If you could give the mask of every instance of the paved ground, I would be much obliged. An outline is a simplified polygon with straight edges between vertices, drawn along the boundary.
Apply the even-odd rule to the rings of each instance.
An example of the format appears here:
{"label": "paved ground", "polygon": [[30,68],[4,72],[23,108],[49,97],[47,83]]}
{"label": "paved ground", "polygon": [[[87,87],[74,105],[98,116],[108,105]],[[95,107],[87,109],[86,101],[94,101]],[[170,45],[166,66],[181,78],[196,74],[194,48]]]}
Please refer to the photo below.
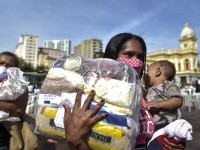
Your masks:
{"label": "paved ground", "polygon": [[189,142],[187,142],[186,146],[186,150],[200,150],[200,110],[198,111],[194,110],[194,109],[190,112],[189,113],[187,109],[186,108],[182,114],[182,118],[188,121],[193,127],[193,140]]}

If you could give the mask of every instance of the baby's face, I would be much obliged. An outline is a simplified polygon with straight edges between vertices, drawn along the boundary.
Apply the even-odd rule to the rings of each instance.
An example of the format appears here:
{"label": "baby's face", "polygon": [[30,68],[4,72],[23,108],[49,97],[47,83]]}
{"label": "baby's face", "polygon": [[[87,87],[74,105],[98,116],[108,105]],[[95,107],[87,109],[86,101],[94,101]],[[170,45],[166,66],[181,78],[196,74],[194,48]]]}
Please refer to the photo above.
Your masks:
{"label": "baby's face", "polygon": [[145,77],[145,85],[148,87],[150,87],[154,85],[154,81],[156,72],[156,66],[152,64],[147,67],[147,71]]}

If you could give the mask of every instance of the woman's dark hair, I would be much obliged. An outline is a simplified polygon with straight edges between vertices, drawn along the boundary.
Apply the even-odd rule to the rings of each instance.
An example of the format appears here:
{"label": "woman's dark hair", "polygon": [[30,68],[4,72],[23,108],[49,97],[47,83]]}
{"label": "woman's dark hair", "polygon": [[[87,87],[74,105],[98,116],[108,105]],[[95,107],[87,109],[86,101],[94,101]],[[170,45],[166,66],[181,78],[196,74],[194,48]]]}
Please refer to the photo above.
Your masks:
{"label": "woman's dark hair", "polygon": [[8,56],[12,57],[14,62],[13,61],[14,65],[13,63],[14,66],[12,67],[19,67],[19,62],[18,57],[14,54],[10,52],[6,51],[1,53],[0,52],[0,57],[3,56]]}
{"label": "woman's dark hair", "polygon": [[146,59],[146,50],[147,52],[145,41],[140,36],[129,33],[122,33],[118,34],[112,37],[108,43],[105,50],[104,57],[104,58],[108,58],[116,60],[118,57],[118,55],[123,46],[128,40],[133,39],[137,40],[140,44],[141,44],[144,56],[143,60],[144,66],[143,71],[145,71]]}

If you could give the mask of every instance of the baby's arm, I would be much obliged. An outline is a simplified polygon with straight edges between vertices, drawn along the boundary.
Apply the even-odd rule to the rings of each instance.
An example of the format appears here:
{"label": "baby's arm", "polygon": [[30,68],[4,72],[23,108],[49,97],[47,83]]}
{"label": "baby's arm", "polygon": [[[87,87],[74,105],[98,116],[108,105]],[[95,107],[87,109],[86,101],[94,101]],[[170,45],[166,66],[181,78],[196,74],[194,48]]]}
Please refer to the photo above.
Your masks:
{"label": "baby's arm", "polygon": [[166,95],[168,98],[167,100],[159,101],[155,101],[153,100],[147,104],[148,107],[154,109],[152,108],[158,109],[162,109],[170,111],[171,110],[175,110],[179,108],[183,105],[183,102],[179,87],[175,84],[174,83],[170,84],[170,85],[166,87],[166,92],[165,90]]}
{"label": "baby's arm", "polygon": [[9,113],[11,115],[16,116],[20,116],[24,114],[28,100],[28,90],[26,90],[20,97],[13,101],[7,100],[0,100],[0,111],[3,111]]}
{"label": "baby's arm", "polygon": [[177,109],[181,107],[183,103],[182,99],[178,97],[172,97],[167,100],[163,101],[155,101],[153,100],[147,103],[147,107],[151,109],[151,108],[168,110],[173,110]]}

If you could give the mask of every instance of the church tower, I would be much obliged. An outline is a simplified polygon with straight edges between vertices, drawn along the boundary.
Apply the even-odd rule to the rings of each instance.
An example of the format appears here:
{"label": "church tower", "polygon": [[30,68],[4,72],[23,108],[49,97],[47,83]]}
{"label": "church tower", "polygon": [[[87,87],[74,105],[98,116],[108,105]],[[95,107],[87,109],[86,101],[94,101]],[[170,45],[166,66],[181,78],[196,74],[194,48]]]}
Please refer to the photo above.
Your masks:
{"label": "church tower", "polygon": [[190,27],[188,23],[187,22],[181,32],[180,37],[180,41],[179,39],[180,44],[180,48],[183,49],[192,49],[197,50],[197,39],[195,34],[191,27]]}
{"label": "church tower", "polygon": [[167,60],[171,61],[174,65],[176,69],[176,75],[175,79],[178,84],[180,85],[193,83],[197,78],[198,77],[200,77],[200,69],[198,55],[198,51],[197,38],[194,31],[193,30],[188,23],[185,23],[185,24],[182,30],[181,30],[179,42],[179,48],[171,49],[164,49],[148,53],[147,52],[147,57],[146,62],[147,66],[152,63],[159,60]]}

